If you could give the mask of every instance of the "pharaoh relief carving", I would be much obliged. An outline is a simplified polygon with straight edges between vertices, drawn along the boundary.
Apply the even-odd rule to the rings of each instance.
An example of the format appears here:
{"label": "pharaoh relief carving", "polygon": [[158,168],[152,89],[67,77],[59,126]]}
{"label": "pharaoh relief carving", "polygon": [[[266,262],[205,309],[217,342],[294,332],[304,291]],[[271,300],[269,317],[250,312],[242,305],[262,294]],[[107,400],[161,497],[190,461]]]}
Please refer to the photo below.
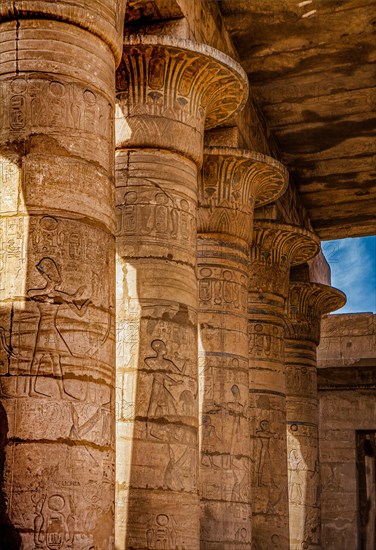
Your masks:
{"label": "pharaoh relief carving", "polygon": [[[10,396],[55,397],[82,400],[81,381],[72,379],[70,372],[79,370],[81,376],[102,377],[110,386],[113,382],[106,358],[107,347],[113,324],[113,309],[110,284],[98,284],[108,264],[109,240],[108,234],[80,223],[48,216],[32,217],[30,224],[29,252],[30,282],[25,294],[18,297],[10,312],[3,308],[2,317],[2,364],[7,366],[6,375],[1,378],[1,387],[4,394]],[[80,282],[76,277],[77,266],[87,266]],[[90,359],[90,365],[78,365],[77,360],[85,356]],[[21,257],[27,252],[22,250],[17,259],[19,263],[26,261]],[[22,373],[23,377],[15,376]],[[22,308],[17,307],[22,303]]]}

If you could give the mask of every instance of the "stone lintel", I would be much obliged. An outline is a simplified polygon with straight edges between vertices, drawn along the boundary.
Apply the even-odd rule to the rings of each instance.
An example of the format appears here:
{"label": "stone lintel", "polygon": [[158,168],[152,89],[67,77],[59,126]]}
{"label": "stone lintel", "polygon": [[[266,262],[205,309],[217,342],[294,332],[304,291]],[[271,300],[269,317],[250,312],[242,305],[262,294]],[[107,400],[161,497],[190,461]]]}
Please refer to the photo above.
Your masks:
{"label": "stone lintel", "polygon": [[286,306],[285,338],[289,340],[294,340],[313,341],[318,345],[320,338],[320,324],[322,315],[336,310],[344,306],[346,302],[346,297],[344,293],[337,289],[324,284],[298,281],[290,281],[289,290]]}
{"label": "stone lintel", "polygon": [[253,214],[255,206],[273,201],[285,191],[288,184],[288,172],[282,164],[270,157],[254,152],[235,148],[223,147],[210,147],[204,149],[204,162],[203,173],[199,189],[199,212],[198,229],[199,233],[220,233],[235,236],[248,242],[252,239],[253,219]]}
{"label": "stone lintel", "polygon": [[134,35],[127,38],[123,51],[123,58],[117,74],[118,106],[117,125],[121,124],[121,119],[126,119],[126,130],[117,133],[118,148],[147,147],[172,150],[192,159],[199,166],[202,162],[204,129],[212,128],[222,123],[229,117],[243,108],[248,96],[248,79],[241,66],[225,54],[208,46],[183,39],[178,39],[170,36]]}
{"label": "stone lintel", "polygon": [[90,2],[83,2],[79,0],[62,0],[58,2],[49,0],[3,0],[0,4],[0,21],[18,21],[22,19],[49,19],[69,23],[84,29],[97,36],[109,46],[115,56],[116,64],[120,62],[121,56],[124,18],[127,1],[104,0],[90,0]]}

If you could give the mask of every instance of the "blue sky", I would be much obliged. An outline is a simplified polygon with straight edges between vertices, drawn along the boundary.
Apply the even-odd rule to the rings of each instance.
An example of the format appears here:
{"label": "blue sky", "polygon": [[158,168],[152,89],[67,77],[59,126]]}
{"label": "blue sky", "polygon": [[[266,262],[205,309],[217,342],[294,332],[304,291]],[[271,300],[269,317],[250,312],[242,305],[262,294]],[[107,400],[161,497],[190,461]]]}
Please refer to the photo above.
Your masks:
{"label": "blue sky", "polygon": [[352,238],[323,242],[322,247],[325,256],[331,268],[332,286],[336,287],[343,291],[347,296],[347,304],[335,313],[376,312],[376,236],[370,237]]}

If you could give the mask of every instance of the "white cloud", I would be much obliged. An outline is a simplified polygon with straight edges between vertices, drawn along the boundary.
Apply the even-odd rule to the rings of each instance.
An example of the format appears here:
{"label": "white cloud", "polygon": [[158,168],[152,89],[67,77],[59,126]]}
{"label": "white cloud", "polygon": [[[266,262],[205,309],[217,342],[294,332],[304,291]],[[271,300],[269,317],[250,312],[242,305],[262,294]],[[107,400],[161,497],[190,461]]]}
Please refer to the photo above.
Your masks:
{"label": "white cloud", "polygon": [[360,312],[371,311],[376,312],[376,267],[375,263],[376,251],[376,238],[349,238],[345,239],[323,243],[323,249],[332,270],[332,285],[346,293],[347,297],[347,304],[339,312],[343,313],[348,312]]}

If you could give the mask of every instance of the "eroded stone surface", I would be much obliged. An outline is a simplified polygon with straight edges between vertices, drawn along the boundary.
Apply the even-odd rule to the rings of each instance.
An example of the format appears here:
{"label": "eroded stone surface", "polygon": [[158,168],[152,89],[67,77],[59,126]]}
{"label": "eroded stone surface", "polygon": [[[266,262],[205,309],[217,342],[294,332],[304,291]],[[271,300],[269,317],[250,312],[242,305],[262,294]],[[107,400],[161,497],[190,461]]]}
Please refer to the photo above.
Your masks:
{"label": "eroded stone surface", "polygon": [[[366,485],[366,479],[359,476],[365,465],[364,454],[360,457],[362,437],[371,437],[375,433],[376,417],[375,401],[376,395],[375,358],[375,315],[371,313],[349,314],[330,315],[322,320],[322,337],[318,352],[318,378],[320,409],[320,464],[322,487],[322,528],[323,546],[329,550],[352,549],[360,550],[361,546],[372,548],[374,532],[374,514],[373,509],[374,485]],[[373,466],[372,456],[367,464],[371,477]]]}
{"label": "eroded stone surface", "polygon": [[289,548],[288,502],[287,487],[286,398],[285,385],[284,340],[285,302],[288,292],[290,266],[306,262],[319,251],[319,239],[312,233],[293,226],[255,220],[253,242],[250,248],[250,273],[248,303],[248,313],[250,384],[250,411],[251,437],[253,444],[253,464],[252,481],[254,505],[253,510],[253,543],[259,549],[277,547],[283,549]]}
{"label": "eroded stone surface", "polygon": [[84,20],[81,2],[60,2],[58,8],[50,2],[1,2],[0,55],[0,161],[2,179],[0,213],[2,257],[0,298],[1,364],[0,388],[2,401],[1,416],[4,470],[1,500],[1,543],[7,548],[67,548],[108,550],[113,547],[114,449],[114,325],[114,224],[112,179],[114,149],[113,134],[115,52],[119,46],[120,4],[108,1],[105,9],[98,2],[91,5],[96,31]]}
{"label": "eroded stone surface", "polygon": [[285,338],[286,398],[287,444],[289,503],[290,549],[294,550],[298,547],[310,549],[322,548],[320,514],[320,477],[318,435],[318,411],[316,350],[320,337],[320,324],[322,315],[344,306],[345,296],[338,290],[322,284],[290,280],[289,293],[286,305]]}
{"label": "eroded stone surface", "polygon": [[117,527],[116,544],[118,548],[199,548],[198,445],[197,288],[196,268],[197,204],[197,169],[202,160],[204,126],[218,124],[242,105],[247,94],[247,84],[242,71],[231,59],[210,48],[189,42],[151,36],[131,38],[125,46],[123,60],[118,73],[117,167],[116,190],[117,195],[118,311],[118,389],[119,395],[117,481]]}
{"label": "eroded stone surface", "polygon": [[247,299],[249,270],[248,245],[252,238],[253,222],[253,212],[255,204],[269,201],[283,193],[287,183],[287,172],[279,163],[268,157],[236,149],[214,147],[206,149],[202,178],[199,191],[198,237],[199,317],[199,349],[201,428],[200,486],[201,502],[201,548],[215,550],[221,546],[228,549],[250,548],[252,540],[251,448],[249,434],[249,383],[247,321]]}

